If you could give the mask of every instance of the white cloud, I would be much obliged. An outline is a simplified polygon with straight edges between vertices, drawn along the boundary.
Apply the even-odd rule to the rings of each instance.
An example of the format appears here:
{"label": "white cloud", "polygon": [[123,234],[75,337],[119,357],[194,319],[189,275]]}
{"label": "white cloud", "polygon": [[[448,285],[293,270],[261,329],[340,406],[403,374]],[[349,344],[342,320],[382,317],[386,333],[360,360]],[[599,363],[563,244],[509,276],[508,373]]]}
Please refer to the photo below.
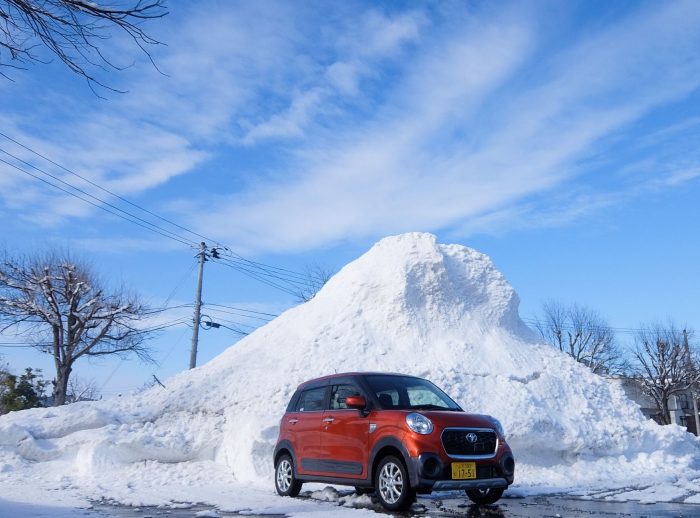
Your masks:
{"label": "white cloud", "polygon": [[[61,181],[77,187],[96,198],[116,202],[111,196],[69,172],[74,172],[120,195],[134,195],[163,184],[176,176],[186,173],[206,158],[206,153],[193,148],[186,139],[147,123],[140,123],[102,114],[90,114],[90,117],[80,117],[67,124],[55,123],[52,135],[44,136],[43,132],[25,131],[17,127],[8,132],[25,145],[68,169],[68,171],[40,158],[29,151],[2,138],[0,148],[39,169],[35,169],[1,152],[1,158],[30,173],[84,198],[86,194],[75,191]],[[0,170],[7,177],[0,191],[0,197],[9,207],[23,208],[23,218],[41,225],[58,225],[66,218],[85,216],[96,209],[87,203],[49,186],[6,164],[0,164]],[[100,201],[88,197],[94,204]]]}
{"label": "white cloud", "polygon": [[691,168],[678,170],[674,171],[662,179],[663,185],[675,187],[700,177],[700,167],[695,166]]}
{"label": "white cloud", "polygon": [[[192,171],[212,173],[203,166],[209,158],[221,159],[242,150],[250,156],[245,181],[233,174],[201,200],[188,191],[163,201],[171,214],[178,207],[183,221],[236,246],[253,251],[302,250],[340,241],[416,229],[474,228],[478,221],[517,221],[533,195],[554,191],[584,171],[582,160],[597,156],[599,144],[667,102],[683,98],[700,85],[698,11],[691,2],[642,7],[593,30],[572,34],[567,46],[553,48],[546,34],[554,23],[535,8],[511,7],[508,13],[460,6],[402,12],[344,4],[322,10],[301,4],[242,2],[234,4],[177,5],[157,36],[170,44],[154,55],[167,77],[141,67],[126,73],[130,92],[105,104],[84,107],[76,100],[58,98],[43,108],[55,115],[48,125],[40,117],[3,108],[16,135],[36,149],[122,195],[141,195]],[[3,168],[0,193],[6,207],[31,207],[31,219],[48,223],[93,213],[91,208],[64,196],[52,195]],[[255,153],[268,153],[271,148],[282,157],[274,171],[256,169]],[[697,163],[690,161],[673,167],[686,175],[666,178],[667,185],[685,180]]]}
{"label": "white cloud", "polygon": [[690,4],[672,4],[639,11],[562,50],[535,67],[542,76],[525,78],[517,75],[525,65],[532,65],[530,52],[537,43],[537,26],[529,18],[474,19],[459,31],[423,41],[422,52],[406,63],[407,71],[372,117],[332,135],[320,133],[317,141],[305,144],[298,151],[303,160],[290,165],[286,182],[258,186],[242,194],[217,199],[218,210],[197,218],[199,226],[240,247],[253,250],[301,250],[342,240],[369,237],[406,230],[447,228],[516,203],[526,197],[555,188],[577,174],[577,160],[595,152],[595,144],[665,103],[684,97],[700,85],[697,26],[700,15]]}
{"label": "white cloud", "polygon": [[361,82],[370,79],[376,67],[385,60],[397,59],[401,56],[404,46],[418,38],[424,19],[418,12],[404,13],[392,18],[373,9],[356,19],[342,22],[340,33],[329,38],[335,43],[335,60],[326,66],[318,63],[316,67],[311,67],[309,77],[304,78],[301,83],[307,85],[306,89],[296,91],[287,99],[288,107],[272,112],[267,119],[250,126],[242,140],[243,144],[250,145],[269,138],[296,138],[303,137],[308,126],[329,112],[337,112],[344,98],[352,98],[361,93]]}

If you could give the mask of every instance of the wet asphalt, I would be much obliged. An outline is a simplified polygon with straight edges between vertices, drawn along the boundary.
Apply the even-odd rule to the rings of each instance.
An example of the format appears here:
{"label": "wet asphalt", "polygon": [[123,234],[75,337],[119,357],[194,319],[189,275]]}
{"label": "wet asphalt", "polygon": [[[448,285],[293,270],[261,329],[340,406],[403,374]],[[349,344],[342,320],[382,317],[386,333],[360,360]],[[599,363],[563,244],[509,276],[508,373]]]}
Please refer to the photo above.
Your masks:
{"label": "wet asphalt", "polygon": [[[590,517],[665,518],[700,518],[700,505],[673,503],[642,504],[638,502],[615,502],[587,500],[555,496],[538,496],[521,498],[504,498],[495,505],[487,506],[479,506],[472,504],[465,498],[442,498],[436,497],[420,498],[408,513],[387,513],[377,504],[369,508],[379,515],[409,517],[423,516],[428,517],[509,518],[570,518]],[[133,507],[96,503],[92,510],[97,515],[124,518],[194,518],[203,511],[214,511],[212,506],[195,505],[187,508]],[[281,518],[285,515],[254,515],[247,512],[236,513],[216,511],[217,515],[222,518],[241,516],[252,518]]]}

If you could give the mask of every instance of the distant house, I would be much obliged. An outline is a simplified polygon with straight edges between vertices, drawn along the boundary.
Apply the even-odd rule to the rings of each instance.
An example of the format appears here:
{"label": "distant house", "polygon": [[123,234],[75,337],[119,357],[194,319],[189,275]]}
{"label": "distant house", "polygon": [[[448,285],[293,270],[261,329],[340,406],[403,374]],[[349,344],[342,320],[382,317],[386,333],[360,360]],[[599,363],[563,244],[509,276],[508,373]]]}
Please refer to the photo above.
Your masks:
{"label": "distant house", "polygon": [[[644,416],[661,424],[661,414],[656,407],[654,400],[643,391],[639,380],[633,378],[621,376],[607,377],[610,381],[619,385],[624,391],[628,398],[638,404]],[[689,391],[670,397],[668,403],[669,412],[672,422],[685,428],[691,433],[698,435],[698,431],[696,427],[696,418],[693,405],[693,394]]]}

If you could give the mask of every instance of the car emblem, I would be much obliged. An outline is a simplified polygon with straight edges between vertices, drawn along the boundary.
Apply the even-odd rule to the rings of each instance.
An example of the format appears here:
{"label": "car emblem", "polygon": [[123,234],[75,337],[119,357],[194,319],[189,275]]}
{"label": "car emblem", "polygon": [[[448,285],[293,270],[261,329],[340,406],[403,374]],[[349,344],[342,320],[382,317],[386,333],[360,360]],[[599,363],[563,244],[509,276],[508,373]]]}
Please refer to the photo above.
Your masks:
{"label": "car emblem", "polygon": [[476,433],[471,432],[467,434],[466,433],[465,439],[470,443],[475,443],[478,439]]}

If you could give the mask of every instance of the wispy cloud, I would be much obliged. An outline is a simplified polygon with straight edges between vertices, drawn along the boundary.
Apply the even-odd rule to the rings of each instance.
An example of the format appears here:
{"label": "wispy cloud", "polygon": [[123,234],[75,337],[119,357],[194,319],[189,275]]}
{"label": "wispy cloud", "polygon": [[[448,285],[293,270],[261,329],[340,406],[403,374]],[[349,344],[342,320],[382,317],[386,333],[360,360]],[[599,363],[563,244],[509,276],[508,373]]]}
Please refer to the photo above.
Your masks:
{"label": "wispy cloud", "polygon": [[[222,238],[251,250],[299,250],[347,239],[362,238],[413,229],[441,229],[477,218],[531,196],[555,188],[582,173],[577,161],[596,153],[596,145],[660,106],[690,94],[700,84],[697,25],[700,14],[690,3],[678,3],[642,8],[544,58],[539,54],[538,25],[533,16],[474,17],[456,31],[423,38],[418,52],[405,65],[399,77],[368,120],[358,121],[331,135],[319,129],[315,139],[296,148],[300,159],[289,164],[287,180],[273,185],[259,185],[246,192],[217,199],[218,210],[197,217],[200,226],[214,231]],[[528,77],[526,69],[537,73]]]}
{"label": "wispy cloud", "polygon": [[[659,108],[689,97],[700,85],[700,13],[693,2],[637,5],[561,36],[556,24],[566,21],[566,12],[515,4],[499,10],[454,4],[404,10],[351,2],[321,11],[308,4],[242,2],[201,7],[179,4],[156,36],[170,44],[155,56],[167,76],[143,68],[127,72],[130,94],[79,110],[76,100],[44,104],[52,128],[48,132],[40,115],[27,116],[7,106],[0,108],[14,133],[35,148],[122,195],[138,196],[156,190],[157,204],[200,230],[247,251],[299,251],[350,239],[363,239],[406,230],[462,229],[465,233],[487,228],[517,226],[525,214],[539,214],[541,223],[571,220],[619,200],[620,193],[635,193],[634,176],[625,179],[623,160],[648,173],[637,182],[677,185],[695,178],[699,156],[690,154],[684,162],[645,162],[647,153],[605,161],[613,139],[623,140],[627,151],[672,140],[691,123],[678,119],[637,131],[638,142],[619,136]],[[94,213],[78,201],[54,195],[3,167],[0,192],[6,208],[31,207],[32,220],[50,223]],[[566,214],[549,210],[544,201],[570,197],[560,189],[573,186],[576,194]],[[176,193],[167,189],[189,172],[190,177]],[[210,162],[226,163],[235,174],[216,171]],[[579,190],[574,183],[587,181],[597,186]],[[215,175],[210,190],[199,188]]]}
{"label": "wispy cloud", "polygon": [[295,91],[289,100],[289,106],[278,112],[272,113],[267,119],[252,126],[243,137],[242,142],[249,145],[264,139],[280,137],[302,137],[306,128],[329,113],[336,113],[342,109],[340,104],[359,95],[362,83],[371,79],[379,64],[386,60],[393,60],[400,56],[405,45],[418,40],[421,26],[425,24],[424,16],[414,11],[400,14],[392,18],[376,10],[371,10],[340,25],[342,29],[331,41],[336,44],[334,58],[328,65],[318,64],[302,84],[307,83],[306,89]]}

